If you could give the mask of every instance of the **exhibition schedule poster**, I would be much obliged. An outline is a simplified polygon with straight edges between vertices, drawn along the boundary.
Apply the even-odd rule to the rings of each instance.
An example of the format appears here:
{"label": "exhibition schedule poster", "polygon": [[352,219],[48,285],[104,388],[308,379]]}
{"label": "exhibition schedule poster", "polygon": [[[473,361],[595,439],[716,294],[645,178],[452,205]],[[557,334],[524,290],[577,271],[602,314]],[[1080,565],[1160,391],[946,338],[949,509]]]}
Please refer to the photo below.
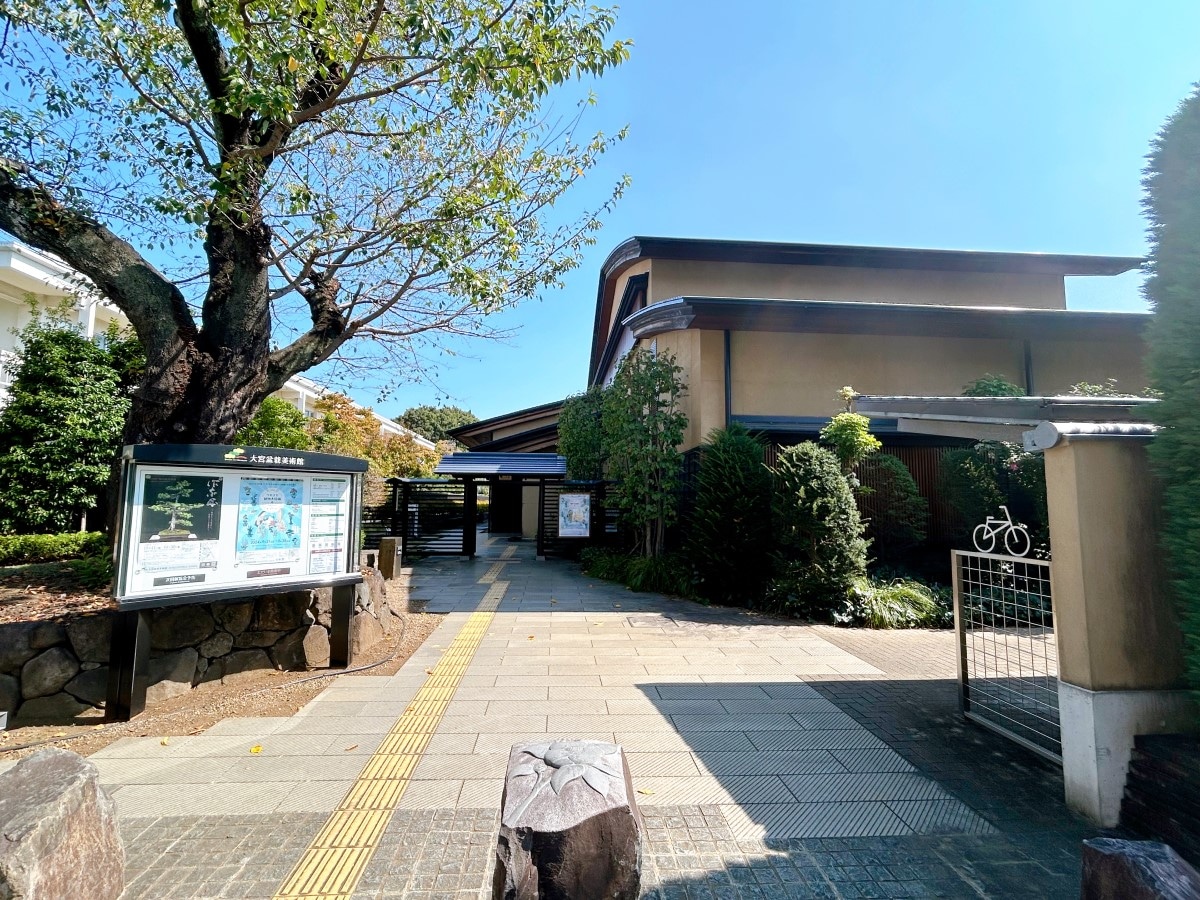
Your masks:
{"label": "exhibition schedule poster", "polygon": [[251,593],[303,584],[326,583],[357,572],[359,472],[307,471],[323,462],[328,468],[338,461],[366,467],[363,461],[297,451],[253,454],[244,462],[245,448],[204,447],[202,456],[225,450],[221,464],[211,465],[135,460],[124,473],[123,529],[118,544],[120,571],[115,589],[119,601],[211,592]]}

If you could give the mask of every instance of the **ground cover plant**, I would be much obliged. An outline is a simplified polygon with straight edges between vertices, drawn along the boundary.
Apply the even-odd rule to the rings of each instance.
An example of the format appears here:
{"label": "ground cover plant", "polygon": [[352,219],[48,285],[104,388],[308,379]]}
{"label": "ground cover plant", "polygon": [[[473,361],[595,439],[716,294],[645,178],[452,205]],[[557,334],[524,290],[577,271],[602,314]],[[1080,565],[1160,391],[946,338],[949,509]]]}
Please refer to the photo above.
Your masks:
{"label": "ground cover plant", "polygon": [[952,599],[948,590],[943,587],[930,585],[916,579],[906,578],[881,579],[873,577],[856,579],[841,607],[833,611],[833,619],[836,624],[852,627],[864,627],[878,629],[921,628],[937,628],[950,627],[953,623]]}

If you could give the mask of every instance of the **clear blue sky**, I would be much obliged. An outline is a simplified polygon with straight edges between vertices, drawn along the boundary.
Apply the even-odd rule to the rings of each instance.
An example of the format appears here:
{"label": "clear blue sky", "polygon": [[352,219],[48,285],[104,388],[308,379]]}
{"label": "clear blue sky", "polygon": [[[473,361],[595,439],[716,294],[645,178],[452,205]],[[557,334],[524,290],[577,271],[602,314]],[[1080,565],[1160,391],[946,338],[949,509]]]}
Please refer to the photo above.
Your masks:
{"label": "clear blue sky", "polygon": [[[628,123],[631,134],[574,195],[579,207],[596,202],[623,171],[632,176],[632,186],[565,287],[502,317],[500,324],[521,329],[505,344],[476,342],[437,362],[441,398],[427,383],[404,387],[377,408],[390,416],[413,404],[446,400],[485,417],[553,400],[584,388],[599,265],[616,244],[634,234],[986,250],[1141,255],[1147,251],[1139,182],[1150,140],[1200,76],[1200,5],[1193,2],[1107,2],[1071,0],[815,2],[811,0],[752,0],[739,4],[701,0],[626,0],[617,31],[635,42],[631,60],[593,86],[599,102],[586,124],[611,132]],[[1068,280],[1071,308],[1143,310],[1139,275]],[[373,392],[364,387],[355,398],[374,404]]]}

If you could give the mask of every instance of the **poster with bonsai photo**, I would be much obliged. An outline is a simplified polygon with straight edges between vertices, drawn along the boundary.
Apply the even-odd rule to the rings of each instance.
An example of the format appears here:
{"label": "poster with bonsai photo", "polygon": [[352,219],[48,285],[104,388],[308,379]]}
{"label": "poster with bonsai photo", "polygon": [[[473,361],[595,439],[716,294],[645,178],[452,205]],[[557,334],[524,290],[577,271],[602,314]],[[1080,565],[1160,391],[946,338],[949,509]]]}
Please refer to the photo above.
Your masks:
{"label": "poster with bonsai photo", "polygon": [[139,544],[139,567],[146,571],[168,571],[186,569],[212,569],[217,567],[217,549],[220,536],[221,500],[224,479],[217,477],[171,474],[147,474],[143,483]]}
{"label": "poster with bonsai photo", "polygon": [[236,561],[239,566],[299,561],[303,529],[304,479],[243,477],[240,481],[236,549]]}

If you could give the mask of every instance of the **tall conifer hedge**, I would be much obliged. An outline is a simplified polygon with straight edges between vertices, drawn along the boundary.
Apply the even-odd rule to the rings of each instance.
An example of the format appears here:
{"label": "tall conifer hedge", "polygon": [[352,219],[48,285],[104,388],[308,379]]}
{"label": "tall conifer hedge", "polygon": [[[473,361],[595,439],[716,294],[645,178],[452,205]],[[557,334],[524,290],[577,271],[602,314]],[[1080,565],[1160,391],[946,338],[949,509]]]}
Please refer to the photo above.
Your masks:
{"label": "tall conifer hedge", "polygon": [[1149,219],[1152,244],[1145,294],[1157,314],[1149,330],[1150,367],[1153,384],[1163,395],[1155,416],[1163,428],[1151,446],[1151,458],[1164,484],[1164,541],[1185,634],[1189,678],[1192,688],[1200,692],[1200,89],[1195,90],[1169,119],[1155,141],[1144,178],[1144,205]]}

